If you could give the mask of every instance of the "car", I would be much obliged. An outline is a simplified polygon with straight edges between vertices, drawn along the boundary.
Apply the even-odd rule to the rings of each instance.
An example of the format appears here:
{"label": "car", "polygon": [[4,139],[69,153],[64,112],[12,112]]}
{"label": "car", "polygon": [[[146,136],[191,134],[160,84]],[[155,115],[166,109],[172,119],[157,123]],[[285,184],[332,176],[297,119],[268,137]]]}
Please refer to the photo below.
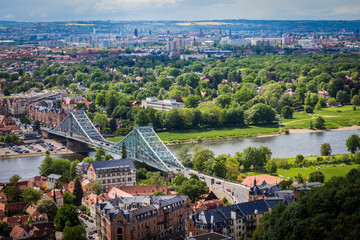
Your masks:
{"label": "car", "polygon": [[11,152],[9,151],[5,151],[6,154],[9,154]]}
{"label": "car", "polygon": [[177,168],[176,171],[181,171],[181,169]]}
{"label": "car", "polygon": [[95,221],[93,219],[89,219],[89,222],[93,223]]}
{"label": "car", "polygon": [[85,228],[89,226],[87,224],[83,224],[83,225]]}
{"label": "car", "polygon": [[221,184],[221,182],[220,181],[216,181],[216,184]]}
{"label": "car", "polygon": [[201,176],[198,178],[204,180],[205,179],[204,176]]}
{"label": "car", "polygon": [[231,192],[231,190],[230,189],[226,189],[226,191]]}
{"label": "car", "polygon": [[91,240],[95,238],[92,236],[88,236],[88,239]]}

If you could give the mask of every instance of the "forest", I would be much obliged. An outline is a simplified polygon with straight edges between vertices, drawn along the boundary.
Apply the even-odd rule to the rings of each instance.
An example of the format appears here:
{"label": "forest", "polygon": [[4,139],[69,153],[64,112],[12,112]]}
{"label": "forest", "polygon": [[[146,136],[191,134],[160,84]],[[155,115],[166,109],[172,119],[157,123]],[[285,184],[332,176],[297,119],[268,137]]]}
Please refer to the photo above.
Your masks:
{"label": "forest", "polygon": [[[308,113],[330,106],[353,104],[359,106],[360,72],[359,54],[312,54],[270,55],[242,57],[196,59],[182,60],[156,55],[133,59],[120,57],[110,59],[104,52],[95,63],[63,64],[45,62],[28,57],[23,61],[32,61],[36,68],[31,72],[20,71],[16,73],[0,72],[0,78],[6,79],[0,83],[5,96],[30,90],[37,91],[45,89],[66,89],[71,96],[83,95],[94,104],[87,107],[80,104],[76,108],[86,108],[89,117],[100,126],[102,131],[124,135],[130,131],[134,124],[143,125],[150,123],[157,129],[177,130],[216,127],[257,125],[268,124],[280,118],[292,118],[294,111],[304,110]],[[160,99],[172,98],[185,103],[186,108],[162,112],[152,109],[143,109],[137,105],[148,96],[154,96]],[[327,91],[329,96],[319,96],[318,91]],[[121,122],[121,129],[116,128],[116,121]],[[71,57],[76,57],[76,50]],[[112,121],[106,119],[111,117]]]}

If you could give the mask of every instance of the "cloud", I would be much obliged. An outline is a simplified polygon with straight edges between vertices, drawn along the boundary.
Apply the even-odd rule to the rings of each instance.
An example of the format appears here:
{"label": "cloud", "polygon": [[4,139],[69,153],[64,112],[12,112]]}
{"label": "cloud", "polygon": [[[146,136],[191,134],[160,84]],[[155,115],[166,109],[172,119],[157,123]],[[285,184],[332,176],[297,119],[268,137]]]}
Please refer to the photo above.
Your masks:
{"label": "cloud", "polygon": [[96,3],[95,9],[102,11],[110,11],[108,10],[114,11],[119,10],[132,9],[139,10],[149,8],[157,8],[168,7],[169,5],[173,5],[182,0],[100,0],[100,1]]}
{"label": "cloud", "polygon": [[14,17],[14,15],[12,14],[8,14],[3,17],[6,19],[13,19]]}

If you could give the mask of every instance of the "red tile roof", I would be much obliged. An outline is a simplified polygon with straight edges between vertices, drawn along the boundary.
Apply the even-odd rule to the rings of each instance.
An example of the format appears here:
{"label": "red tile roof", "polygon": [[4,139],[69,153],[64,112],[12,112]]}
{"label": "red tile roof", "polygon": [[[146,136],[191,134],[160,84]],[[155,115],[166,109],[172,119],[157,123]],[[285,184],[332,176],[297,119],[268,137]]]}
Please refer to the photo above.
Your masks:
{"label": "red tile roof", "polygon": [[283,179],[278,177],[270,176],[272,175],[262,174],[264,175],[260,175],[250,176],[246,177],[241,184],[246,186],[249,187],[253,187],[254,183],[254,179],[256,178],[257,185],[261,184],[264,181],[268,184],[274,185],[280,183]]}
{"label": "red tile roof", "polygon": [[156,191],[160,189],[160,191],[165,192],[163,193],[167,194],[169,193],[166,185],[141,185],[137,186],[117,186],[116,188],[135,196],[135,195],[144,196],[149,195],[153,195]]}

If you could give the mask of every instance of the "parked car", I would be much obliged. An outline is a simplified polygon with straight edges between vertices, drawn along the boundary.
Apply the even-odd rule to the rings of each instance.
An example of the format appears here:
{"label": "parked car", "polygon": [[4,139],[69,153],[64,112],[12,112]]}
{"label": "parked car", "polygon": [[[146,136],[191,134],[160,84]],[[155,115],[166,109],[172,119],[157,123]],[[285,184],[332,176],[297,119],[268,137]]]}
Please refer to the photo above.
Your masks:
{"label": "parked car", "polygon": [[204,176],[201,176],[198,178],[204,180],[205,179]]}
{"label": "parked car", "polygon": [[221,182],[220,181],[216,181],[216,184],[221,184]]}
{"label": "parked car", "polygon": [[231,192],[231,190],[230,189],[226,189],[226,191]]}

